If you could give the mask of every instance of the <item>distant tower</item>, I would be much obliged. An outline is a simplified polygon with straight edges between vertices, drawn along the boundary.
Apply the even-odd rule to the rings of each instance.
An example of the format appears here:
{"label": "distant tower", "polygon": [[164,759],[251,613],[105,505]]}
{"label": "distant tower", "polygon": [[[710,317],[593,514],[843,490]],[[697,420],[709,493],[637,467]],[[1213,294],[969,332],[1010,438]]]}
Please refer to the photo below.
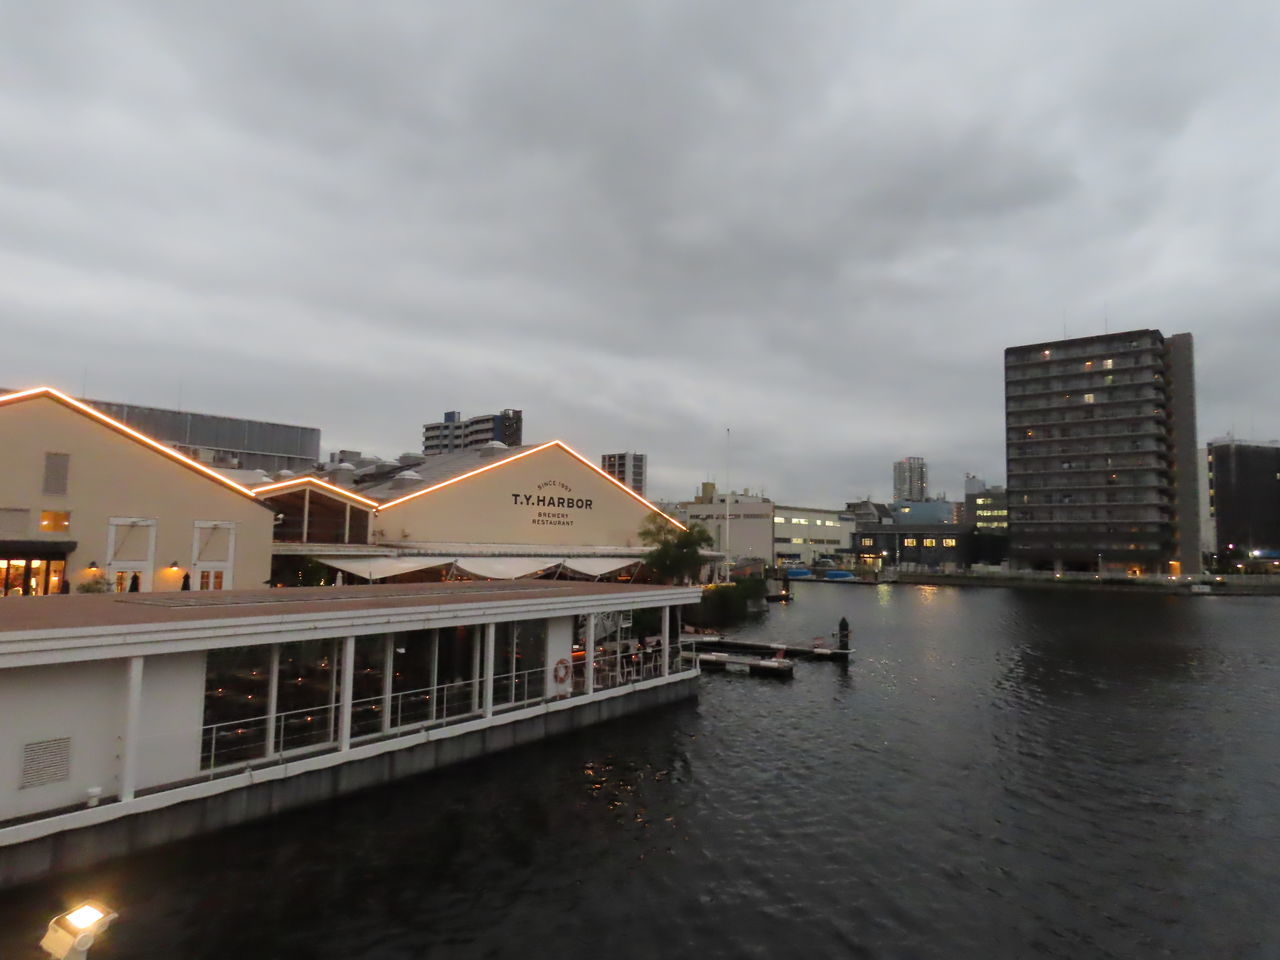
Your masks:
{"label": "distant tower", "polygon": [[646,476],[646,454],[628,452],[603,455],[601,459],[601,466],[604,472],[615,478],[641,496],[645,496]]}
{"label": "distant tower", "polygon": [[923,457],[908,457],[893,464],[893,501],[921,502],[927,499],[928,488],[926,463]]}

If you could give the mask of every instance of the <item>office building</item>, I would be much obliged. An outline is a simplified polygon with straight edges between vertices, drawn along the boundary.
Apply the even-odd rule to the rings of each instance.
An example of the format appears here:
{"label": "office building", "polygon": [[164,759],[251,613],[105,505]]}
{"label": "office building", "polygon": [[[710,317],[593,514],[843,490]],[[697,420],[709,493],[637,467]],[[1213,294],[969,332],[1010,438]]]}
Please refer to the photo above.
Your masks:
{"label": "office building", "polygon": [[1137,330],[1100,336],[1011,347],[1005,350],[1007,484],[1010,560],[1012,569],[1174,575],[1200,573],[1199,498],[1192,335],[1165,336],[1158,330]]}
{"label": "office building", "polygon": [[423,455],[431,455],[482,446],[497,441],[509,447],[520,447],[523,442],[523,419],[521,410],[505,409],[498,413],[478,416],[463,421],[458,411],[447,411],[440,422],[425,424],[423,428]]}
{"label": "office building", "polygon": [[601,460],[602,470],[642,496],[645,496],[646,476],[646,454],[628,453],[605,454]]}
{"label": "office building", "polygon": [[923,457],[908,457],[893,464],[893,501],[923,501],[927,499],[928,492],[927,465]]}
{"label": "office building", "polygon": [[1231,437],[1211,441],[1207,447],[1209,511],[1216,537],[1218,553],[1249,566],[1261,561],[1271,564],[1280,558],[1280,445],[1240,442]]}

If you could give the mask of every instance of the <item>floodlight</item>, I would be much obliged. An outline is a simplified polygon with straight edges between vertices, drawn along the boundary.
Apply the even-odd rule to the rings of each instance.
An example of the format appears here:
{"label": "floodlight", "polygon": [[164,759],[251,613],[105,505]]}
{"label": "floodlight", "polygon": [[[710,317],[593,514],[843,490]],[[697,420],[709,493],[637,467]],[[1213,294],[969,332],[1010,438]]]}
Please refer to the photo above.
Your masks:
{"label": "floodlight", "polygon": [[54,918],[49,924],[47,931],[40,944],[41,948],[56,960],[85,960],[88,950],[93,944],[97,936],[104,932],[118,915],[108,907],[96,901],[87,901],[79,906]]}

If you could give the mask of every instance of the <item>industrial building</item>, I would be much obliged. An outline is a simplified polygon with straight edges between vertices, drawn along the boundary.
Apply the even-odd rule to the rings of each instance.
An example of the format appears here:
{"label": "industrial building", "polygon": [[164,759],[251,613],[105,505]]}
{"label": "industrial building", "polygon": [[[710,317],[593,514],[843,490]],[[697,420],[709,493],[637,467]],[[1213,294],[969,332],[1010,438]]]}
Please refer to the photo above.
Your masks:
{"label": "industrial building", "polygon": [[1200,573],[1198,461],[1192,336],[1148,329],[1011,347],[1005,351],[1007,487],[1011,569],[1156,575]]}

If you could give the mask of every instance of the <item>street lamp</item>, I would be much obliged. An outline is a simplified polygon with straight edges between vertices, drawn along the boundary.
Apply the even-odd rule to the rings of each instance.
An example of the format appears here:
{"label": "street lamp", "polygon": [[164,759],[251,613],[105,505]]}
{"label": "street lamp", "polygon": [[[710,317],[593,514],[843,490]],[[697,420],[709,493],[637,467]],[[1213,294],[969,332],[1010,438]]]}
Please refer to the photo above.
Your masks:
{"label": "street lamp", "polygon": [[104,932],[118,915],[100,902],[88,901],[74,909],[56,917],[49,923],[47,931],[40,943],[41,948],[56,960],[85,960],[88,951],[98,935]]}

